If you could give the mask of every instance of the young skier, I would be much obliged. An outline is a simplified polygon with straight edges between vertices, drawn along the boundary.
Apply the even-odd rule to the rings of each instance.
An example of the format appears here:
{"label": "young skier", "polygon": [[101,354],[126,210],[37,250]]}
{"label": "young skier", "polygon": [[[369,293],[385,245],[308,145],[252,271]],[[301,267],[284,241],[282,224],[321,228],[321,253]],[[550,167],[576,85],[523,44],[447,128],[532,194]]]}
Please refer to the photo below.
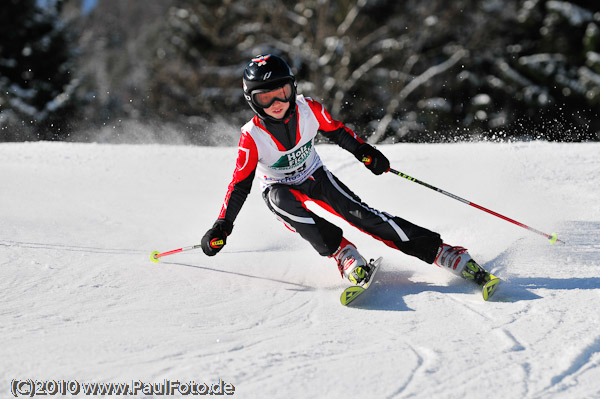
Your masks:
{"label": "young skier", "polygon": [[310,243],[319,254],[334,259],[342,276],[354,284],[359,284],[370,274],[369,266],[353,244],[345,238],[340,228],[307,209],[305,202],[310,200],[344,219],[354,226],[393,248],[448,270],[457,275],[483,285],[491,276],[473,260],[465,249],[443,243],[440,235],[401,218],[369,207],[324,166],[314,146],[315,136],[320,133],[352,154],[377,176],[391,169],[389,161],[381,152],[361,139],[341,122],[333,119],[321,104],[310,98],[296,93],[296,79],[287,63],[278,56],[271,54],[255,57],[246,66],[243,78],[243,90],[245,98],[255,115],[241,130],[236,167],[218,218],[202,239],[201,244],[205,255],[214,256],[222,249],[232,231],[235,220],[250,191],[255,174],[261,181],[263,200],[278,219]]}

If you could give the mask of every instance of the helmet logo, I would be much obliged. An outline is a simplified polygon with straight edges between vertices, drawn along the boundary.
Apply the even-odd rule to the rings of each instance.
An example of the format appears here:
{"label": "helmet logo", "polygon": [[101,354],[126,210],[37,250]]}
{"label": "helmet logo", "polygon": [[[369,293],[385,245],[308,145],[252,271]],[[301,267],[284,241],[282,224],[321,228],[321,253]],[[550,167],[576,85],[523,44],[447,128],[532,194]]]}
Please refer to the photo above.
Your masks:
{"label": "helmet logo", "polygon": [[266,64],[266,62],[268,58],[270,58],[271,54],[263,56],[262,55],[258,56],[257,57],[252,59],[252,62],[254,62],[259,66],[267,65]]}
{"label": "helmet logo", "polygon": [[263,79],[264,80],[265,80],[269,79],[272,73],[272,71],[268,71],[268,72],[264,74]]}

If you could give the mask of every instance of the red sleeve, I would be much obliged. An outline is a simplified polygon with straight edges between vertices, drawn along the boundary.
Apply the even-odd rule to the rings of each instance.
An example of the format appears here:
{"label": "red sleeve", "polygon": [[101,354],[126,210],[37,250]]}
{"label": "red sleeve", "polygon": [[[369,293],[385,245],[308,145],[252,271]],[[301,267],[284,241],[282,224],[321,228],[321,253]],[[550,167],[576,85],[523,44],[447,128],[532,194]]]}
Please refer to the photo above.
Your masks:
{"label": "red sleeve", "polygon": [[251,136],[247,132],[242,131],[238,147],[238,155],[234,172],[219,215],[219,219],[227,219],[233,223],[250,192],[258,160],[258,151],[255,143]]}

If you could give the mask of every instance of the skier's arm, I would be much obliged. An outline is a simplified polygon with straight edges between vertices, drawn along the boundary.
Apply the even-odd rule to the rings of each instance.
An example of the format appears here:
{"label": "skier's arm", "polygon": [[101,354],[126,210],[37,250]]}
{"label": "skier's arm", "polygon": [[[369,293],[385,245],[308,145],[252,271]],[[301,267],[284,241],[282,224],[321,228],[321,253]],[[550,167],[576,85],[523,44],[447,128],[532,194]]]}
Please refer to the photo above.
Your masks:
{"label": "skier's arm", "polygon": [[255,173],[258,160],[258,154],[256,146],[253,140],[249,134],[243,132],[240,141],[238,149],[238,156],[235,169],[218,218],[211,229],[209,229],[202,239],[202,248],[206,255],[212,256],[219,252],[225,244],[227,238],[231,233],[233,228],[233,224],[251,190],[252,183]]}
{"label": "skier's arm", "polygon": [[350,129],[341,122],[333,119],[324,107],[319,103],[307,97],[307,102],[311,108],[319,123],[319,132],[329,139],[350,152],[372,172],[378,175],[388,171],[390,168],[389,160],[378,150],[361,139]]}
{"label": "skier's arm", "polygon": [[240,139],[238,150],[238,156],[235,169],[219,215],[219,219],[225,219],[233,224],[245,201],[251,189],[258,161],[258,153],[256,145],[254,141],[250,135],[244,132]]}

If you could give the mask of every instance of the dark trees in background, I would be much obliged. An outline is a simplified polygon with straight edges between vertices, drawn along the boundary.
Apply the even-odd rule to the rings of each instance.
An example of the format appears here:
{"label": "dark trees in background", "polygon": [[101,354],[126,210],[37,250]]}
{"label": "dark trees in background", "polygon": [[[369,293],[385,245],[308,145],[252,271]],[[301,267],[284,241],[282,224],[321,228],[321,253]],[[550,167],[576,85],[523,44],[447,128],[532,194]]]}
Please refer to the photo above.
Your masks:
{"label": "dark trees in background", "polygon": [[[600,139],[600,5],[597,1],[505,0],[405,0],[342,0],[338,1],[240,0],[102,0],[89,15],[77,15],[79,0],[66,1],[69,17],[78,32],[79,61],[74,74],[81,80],[76,92],[82,99],[77,116],[54,126],[80,124],[71,139],[99,139],[94,130],[101,131],[101,141],[142,141],[149,136],[162,141],[171,140],[168,130],[195,144],[236,144],[240,126],[253,115],[240,93],[243,67],[256,54],[279,53],[289,61],[299,80],[299,92],[323,102],[330,112],[371,142],[423,142],[471,139],[538,139],[576,141]],[[36,91],[25,88],[19,101],[10,103],[0,95],[0,112],[20,118],[22,126],[30,123],[17,106]],[[8,22],[32,16],[17,8]],[[51,82],[68,94],[76,84]],[[43,108],[37,108],[30,120],[45,120]],[[3,71],[0,84],[9,85]],[[18,58],[2,56],[1,63]]]}
{"label": "dark trees in background", "polygon": [[36,0],[4,0],[1,5],[0,20],[0,141],[33,140],[59,140],[67,138],[71,134],[72,121],[76,116],[74,93],[78,84],[74,68],[74,47],[70,41],[68,25],[60,18],[61,1],[51,2],[45,7],[38,7]]}
{"label": "dark trees in background", "polygon": [[189,1],[180,2],[169,10],[167,37],[160,51],[165,61],[157,64],[156,79],[153,83],[154,100],[165,108],[160,113],[178,119],[182,112],[192,120],[204,121],[217,116],[240,126],[251,115],[241,96],[240,77],[245,63],[255,54],[275,52],[287,58],[296,72],[302,93],[322,101],[335,117],[349,124],[372,142],[427,141],[450,141],[475,138],[497,140],[509,139],[598,140],[600,129],[600,4],[590,1],[570,2],[535,0],[444,1],[440,0],[372,1],[363,0],[330,2],[314,1]]}

